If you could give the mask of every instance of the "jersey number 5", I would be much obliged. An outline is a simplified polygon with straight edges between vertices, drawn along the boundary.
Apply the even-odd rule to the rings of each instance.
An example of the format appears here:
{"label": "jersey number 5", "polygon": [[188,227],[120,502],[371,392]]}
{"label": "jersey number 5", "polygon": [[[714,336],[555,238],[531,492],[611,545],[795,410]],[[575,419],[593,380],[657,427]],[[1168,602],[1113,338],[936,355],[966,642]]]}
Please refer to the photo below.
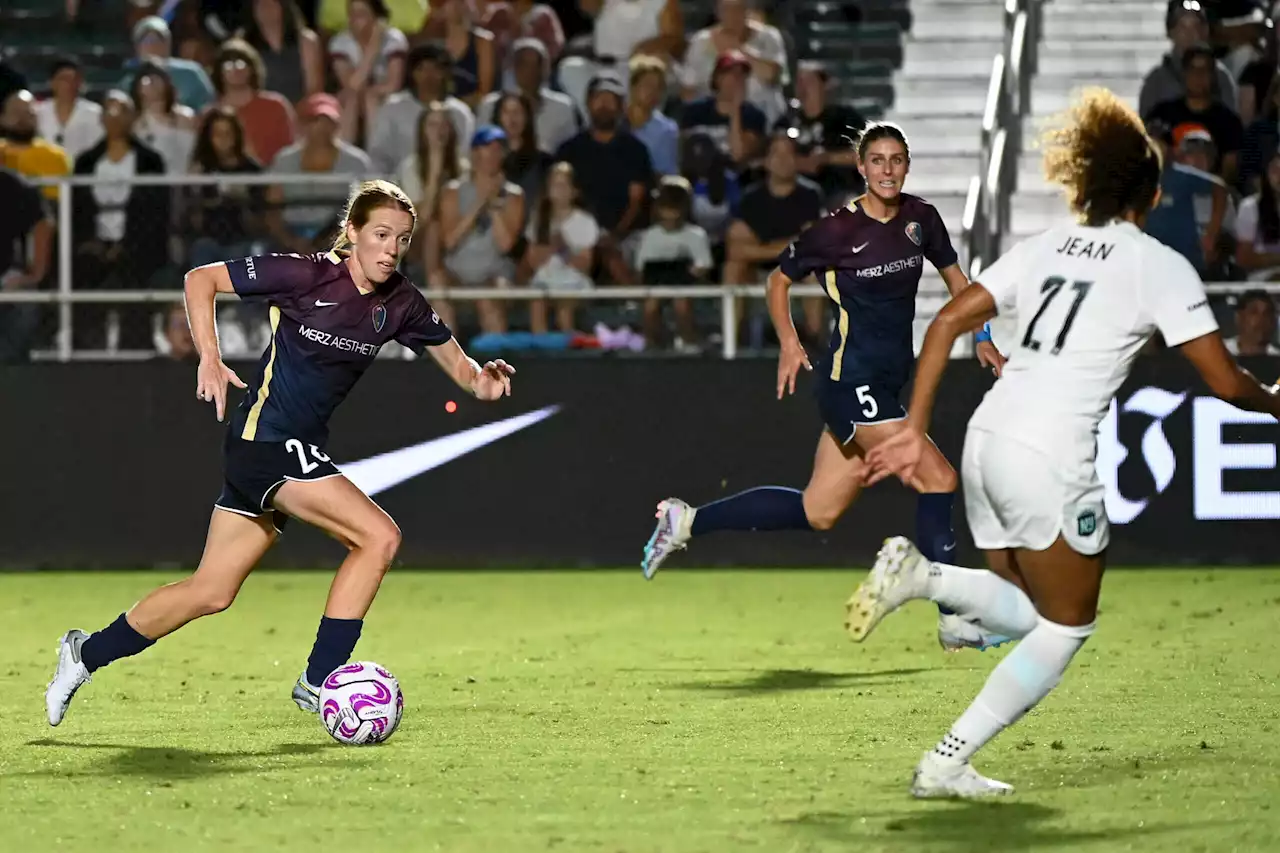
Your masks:
{"label": "jersey number 5", "polygon": [[299,461],[302,474],[308,474],[318,468],[322,462],[329,462],[330,458],[314,444],[310,445],[311,456],[318,461],[314,462],[308,460],[303,443],[296,439],[290,439],[285,442],[285,449],[295,453]]}
{"label": "jersey number 5", "polygon": [[[1039,308],[1029,323],[1021,345],[1034,351],[1041,350],[1041,341],[1034,337],[1035,328],[1042,316],[1066,284],[1066,279],[1058,276],[1053,276],[1046,279],[1040,288],[1044,298]],[[1071,288],[1076,294],[1056,338],[1050,354],[1057,355],[1062,349],[1084,299],[1093,285],[1092,281],[1077,281],[1072,283]]]}
{"label": "jersey number 5", "polygon": [[869,393],[870,389],[869,385],[857,386],[855,392],[859,402],[863,405],[862,414],[868,418],[874,418],[878,413],[878,405],[874,397]]}

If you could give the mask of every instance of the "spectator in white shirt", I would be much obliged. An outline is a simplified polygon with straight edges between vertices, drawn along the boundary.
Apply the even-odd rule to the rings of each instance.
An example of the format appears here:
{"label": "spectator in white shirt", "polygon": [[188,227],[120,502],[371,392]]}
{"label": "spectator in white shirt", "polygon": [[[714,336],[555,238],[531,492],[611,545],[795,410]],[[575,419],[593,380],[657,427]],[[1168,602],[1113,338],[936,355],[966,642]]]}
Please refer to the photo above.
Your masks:
{"label": "spectator in white shirt", "polygon": [[388,24],[389,11],[384,0],[348,0],[348,28],[331,39],[329,49],[335,75],[340,86],[339,99],[342,118],[339,134],[344,141],[353,142],[357,139],[363,118],[364,127],[373,128],[379,109],[388,97],[402,88],[409,45],[404,33]]}
{"label": "spectator in white shirt", "polygon": [[787,58],[785,44],[777,28],[749,18],[746,0],[719,0],[717,7],[718,23],[695,34],[685,55],[682,79],[684,99],[688,101],[710,94],[718,57],[733,51],[742,51],[751,65],[747,83],[746,100],[759,108],[771,124],[782,115],[786,107],[782,92],[786,79]]}
{"label": "spectator in white shirt", "polygon": [[[664,176],[654,192],[653,213],[654,223],[641,234],[634,265],[646,285],[673,285],[690,284],[705,278],[713,264],[709,239],[706,231],[691,222],[692,204],[692,189],[689,181],[681,176]],[[691,301],[685,297],[673,300],[678,330],[677,349],[696,348],[696,338]],[[657,297],[646,299],[644,310],[644,336],[650,345],[657,343],[661,335],[662,305]]]}
{"label": "spectator in white shirt", "polygon": [[[580,197],[571,163],[561,162],[552,167],[547,176],[545,192],[537,203],[535,215],[531,217],[526,235],[529,247],[524,261],[532,271],[531,284],[543,289],[588,291],[595,286],[591,274],[596,246],[601,234],[599,226],[594,217],[580,207]],[[575,300],[555,300],[557,329],[568,333],[575,328]],[[530,304],[530,327],[535,334],[548,331],[546,300],[538,299]]]}
{"label": "spectator in white shirt", "polygon": [[[581,129],[577,108],[568,96],[547,87],[550,71],[548,54],[542,42],[533,38],[524,38],[517,41],[513,46],[511,62],[515,86],[513,90],[525,95],[533,106],[535,117],[535,132],[538,147],[550,155]],[[483,99],[478,106],[476,120],[481,125],[496,124],[495,106],[504,93],[492,92]]]}
{"label": "spectator in white shirt", "polygon": [[1235,314],[1236,335],[1223,341],[1231,355],[1242,356],[1269,356],[1280,355],[1280,349],[1274,345],[1277,329],[1277,315],[1276,306],[1269,294],[1261,290],[1252,290],[1243,294],[1238,301]]}
{"label": "spectator in white shirt", "polygon": [[84,84],[80,63],[73,57],[64,57],[56,60],[51,68],[50,87],[53,97],[42,101],[35,106],[39,136],[62,147],[72,161],[82,153],[97,144],[102,139],[101,106],[79,95]]}
{"label": "spectator in white shirt", "polygon": [[369,137],[368,153],[381,173],[391,176],[415,149],[419,119],[428,105],[438,103],[445,111],[454,129],[454,137],[459,141],[458,158],[465,161],[468,153],[468,145],[475,128],[475,119],[470,106],[450,93],[453,71],[453,58],[445,48],[436,43],[426,43],[413,48],[408,59],[408,77],[404,90],[393,94],[379,110]]}

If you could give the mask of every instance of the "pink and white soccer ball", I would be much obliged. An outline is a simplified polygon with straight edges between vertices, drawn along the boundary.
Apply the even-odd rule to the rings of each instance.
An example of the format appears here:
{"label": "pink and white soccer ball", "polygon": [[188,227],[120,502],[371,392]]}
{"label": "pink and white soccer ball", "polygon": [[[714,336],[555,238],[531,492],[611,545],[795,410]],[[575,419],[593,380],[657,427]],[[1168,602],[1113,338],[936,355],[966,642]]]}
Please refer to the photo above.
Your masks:
{"label": "pink and white soccer ball", "polygon": [[319,698],[321,720],[325,728],[334,739],[344,744],[361,745],[381,743],[391,737],[401,721],[404,701],[398,681],[390,672],[374,662],[353,662],[338,668],[327,677],[321,687]]}

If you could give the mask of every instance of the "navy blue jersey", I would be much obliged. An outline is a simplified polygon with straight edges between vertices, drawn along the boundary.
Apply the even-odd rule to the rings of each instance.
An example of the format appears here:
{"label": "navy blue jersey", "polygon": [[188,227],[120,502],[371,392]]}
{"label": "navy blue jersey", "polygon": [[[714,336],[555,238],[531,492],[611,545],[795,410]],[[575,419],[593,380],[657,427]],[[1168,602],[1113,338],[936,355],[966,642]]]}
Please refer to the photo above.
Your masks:
{"label": "navy blue jersey", "polygon": [[814,224],[784,251],[779,260],[782,272],[795,282],[813,273],[837,308],[837,320],[828,351],[820,366],[821,376],[840,383],[877,383],[902,386],[909,376],[914,359],[913,331],[916,297],[925,259],[940,270],[958,262],[945,225],[934,207],[918,197],[904,193],[898,215],[884,223],[863,212],[858,199]]}
{"label": "navy blue jersey", "polygon": [[420,355],[426,346],[445,343],[453,336],[418,290],[398,271],[369,294],[359,292],[342,258],[333,252],[308,255],[271,255],[246,258],[226,263],[234,289],[242,299],[268,302],[272,339],[250,380],[246,395],[232,415],[230,425],[233,434],[244,440],[282,442],[293,438],[323,446],[330,417],[387,342],[394,340]]}

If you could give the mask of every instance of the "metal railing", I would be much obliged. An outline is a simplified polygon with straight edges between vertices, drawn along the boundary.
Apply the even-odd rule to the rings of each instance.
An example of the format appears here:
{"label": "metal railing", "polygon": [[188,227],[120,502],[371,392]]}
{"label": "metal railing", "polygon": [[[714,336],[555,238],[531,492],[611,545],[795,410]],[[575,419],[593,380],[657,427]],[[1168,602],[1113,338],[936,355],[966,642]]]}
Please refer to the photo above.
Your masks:
{"label": "metal railing", "polygon": [[1001,239],[1009,224],[1010,197],[1016,188],[1018,155],[1023,146],[1023,119],[1030,113],[1031,82],[1036,72],[1040,34],[1040,0],[1006,0],[1004,7],[1005,37],[1002,52],[994,57],[984,106],[978,174],[971,179],[966,197],[962,227],[962,235],[971,277],[994,260],[1002,252]]}
{"label": "metal railing", "polygon": [[[49,304],[57,306],[56,349],[40,356],[61,361],[73,361],[73,306],[81,303],[124,304],[181,302],[184,293],[179,289],[75,289],[74,284],[75,235],[73,231],[73,188],[104,183],[94,176],[74,175],[68,177],[33,179],[32,184],[60,187],[56,203],[57,277],[55,290],[0,291],[0,304]],[[615,301],[629,302],[652,298],[669,299],[680,298],[718,300],[720,305],[721,357],[734,360],[739,354],[737,332],[741,299],[762,299],[767,291],[763,285],[692,285],[684,286],[606,286],[587,290],[551,290],[530,287],[421,289],[428,300],[476,301],[480,300],[527,301],[542,299],[566,299],[581,303]],[[185,175],[138,175],[127,180],[134,187],[273,186],[328,184],[349,187],[361,180],[351,176],[248,174]],[[926,309],[930,299],[946,299],[946,290],[938,276],[926,273],[919,296]],[[824,289],[815,284],[793,286],[793,297],[827,297]],[[164,223],[164,231],[156,239],[169,240],[171,223]],[[311,207],[319,203],[310,200],[297,202]]]}

